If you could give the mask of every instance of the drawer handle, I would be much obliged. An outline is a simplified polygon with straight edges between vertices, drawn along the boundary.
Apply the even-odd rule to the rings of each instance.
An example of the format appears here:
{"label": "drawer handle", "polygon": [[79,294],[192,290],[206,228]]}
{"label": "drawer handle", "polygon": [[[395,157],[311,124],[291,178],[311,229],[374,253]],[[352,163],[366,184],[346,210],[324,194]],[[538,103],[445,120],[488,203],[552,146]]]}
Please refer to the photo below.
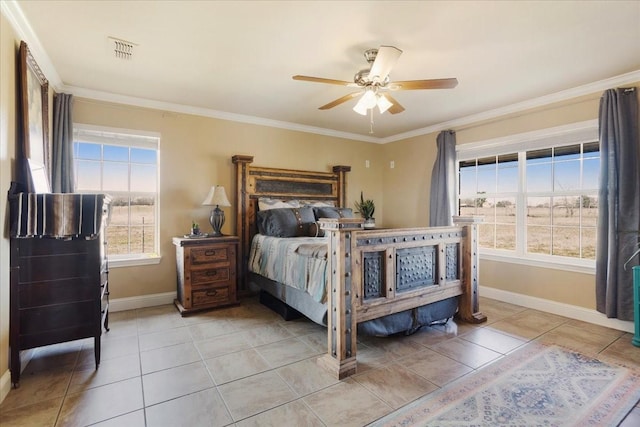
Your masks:
{"label": "drawer handle", "polygon": [[213,289],[211,290],[207,290],[206,293],[207,296],[214,296],[218,294],[217,290]]}
{"label": "drawer handle", "polygon": [[206,250],[205,252],[205,256],[215,256],[216,252],[215,250]]}
{"label": "drawer handle", "polygon": [[206,275],[210,277],[212,276],[216,276],[217,274],[217,270],[208,270],[206,274]]}

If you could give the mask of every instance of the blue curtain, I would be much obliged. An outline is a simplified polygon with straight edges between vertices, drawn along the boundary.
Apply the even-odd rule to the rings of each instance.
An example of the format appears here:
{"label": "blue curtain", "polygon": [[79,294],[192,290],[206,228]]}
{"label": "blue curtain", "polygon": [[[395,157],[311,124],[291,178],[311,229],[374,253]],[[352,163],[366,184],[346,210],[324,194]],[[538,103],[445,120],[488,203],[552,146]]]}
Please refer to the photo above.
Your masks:
{"label": "blue curtain", "polygon": [[53,113],[53,122],[52,157],[51,186],[52,192],[57,193],[70,193],[74,191],[73,149],[72,94],[55,94],[54,100]]}
{"label": "blue curtain", "polygon": [[599,116],[600,152],[601,163],[596,258],[596,296],[597,310],[612,318],[624,320],[634,320],[632,274],[631,269],[624,270],[623,265],[634,251],[640,231],[640,142],[638,128],[638,96],[636,88],[620,89],[608,89],[601,98]]}
{"label": "blue curtain", "polygon": [[455,150],[456,142],[456,135],[454,131],[448,130],[439,133],[437,137],[437,156],[432,171],[430,195],[430,207],[429,226],[448,226],[453,225],[452,216],[455,211],[455,184],[456,154]]}

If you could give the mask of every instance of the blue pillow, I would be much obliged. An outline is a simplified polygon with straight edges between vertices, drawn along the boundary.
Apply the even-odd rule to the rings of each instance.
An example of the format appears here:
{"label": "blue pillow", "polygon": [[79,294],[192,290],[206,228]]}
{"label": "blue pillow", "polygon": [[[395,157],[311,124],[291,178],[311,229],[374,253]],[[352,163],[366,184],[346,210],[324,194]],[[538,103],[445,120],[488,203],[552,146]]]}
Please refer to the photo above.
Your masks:
{"label": "blue pillow", "polygon": [[300,208],[281,208],[258,211],[257,216],[257,222],[258,232],[264,235],[276,237],[293,237],[310,236],[310,225],[315,223],[315,219],[313,209],[309,207],[302,207]]}
{"label": "blue pillow", "polygon": [[348,208],[328,207],[314,207],[313,209],[316,220],[323,218],[352,218],[354,217],[352,209]]}

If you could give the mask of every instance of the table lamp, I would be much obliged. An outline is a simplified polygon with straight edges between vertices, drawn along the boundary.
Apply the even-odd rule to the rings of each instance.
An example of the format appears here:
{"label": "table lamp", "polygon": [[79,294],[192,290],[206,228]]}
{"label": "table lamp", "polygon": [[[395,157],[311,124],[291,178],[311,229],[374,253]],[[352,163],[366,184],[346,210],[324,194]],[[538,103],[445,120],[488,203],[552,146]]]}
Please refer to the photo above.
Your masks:
{"label": "table lamp", "polygon": [[220,206],[225,207],[231,206],[226,194],[226,192],[223,186],[215,185],[217,186],[212,186],[202,205],[215,206],[215,207],[211,212],[210,219],[210,223],[213,229],[211,236],[216,237],[222,236],[221,229],[225,221],[225,215]]}

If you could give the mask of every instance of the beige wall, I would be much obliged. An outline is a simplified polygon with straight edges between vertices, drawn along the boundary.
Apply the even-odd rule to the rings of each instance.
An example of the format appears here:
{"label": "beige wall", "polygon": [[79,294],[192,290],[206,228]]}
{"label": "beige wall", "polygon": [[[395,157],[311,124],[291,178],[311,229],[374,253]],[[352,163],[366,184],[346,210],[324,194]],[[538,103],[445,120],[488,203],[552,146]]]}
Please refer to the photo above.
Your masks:
{"label": "beige wall", "polygon": [[[281,168],[328,171],[335,165],[350,165],[353,169],[348,175],[347,199],[351,208],[361,190],[381,206],[383,198],[381,150],[379,145],[324,136],[202,117],[106,103],[76,98],[74,105],[74,121],[78,123],[157,132],[161,133],[160,154],[160,248],[162,259],[159,265],[119,268],[112,269],[110,273],[111,298],[119,298],[176,291],[175,252],[170,238],[188,233],[192,218],[197,220],[206,231],[210,207],[200,206],[212,184],[224,185],[231,199],[235,190],[233,165],[230,158],[235,154],[254,155],[254,165]],[[226,208],[227,221],[222,229],[225,234],[233,234],[236,228],[233,208]],[[380,222],[385,221],[381,210],[376,216]],[[365,160],[370,160],[370,167],[365,169]]]}
{"label": "beige wall", "polygon": [[[15,153],[16,123],[16,59],[19,42],[4,16],[0,14],[0,195],[0,223],[2,227],[2,237],[0,241],[0,376],[4,380],[8,380],[9,328],[9,281],[10,251],[8,225],[8,214],[7,201],[5,196],[10,184]],[[7,391],[7,384],[1,384],[5,386],[0,391],[0,401],[3,397],[2,393]]]}
{"label": "beige wall", "polygon": [[[385,168],[384,183],[384,216],[386,225],[396,227],[424,226],[428,224],[429,193],[431,173],[436,154],[436,133],[400,141],[383,146]],[[480,273],[480,285],[595,310],[595,280],[594,275],[547,268],[533,267],[494,261],[481,260]],[[457,144],[465,144],[589,120],[597,119],[601,92],[499,118],[454,129],[456,133]],[[395,159],[395,169],[388,168],[388,163]]]}

